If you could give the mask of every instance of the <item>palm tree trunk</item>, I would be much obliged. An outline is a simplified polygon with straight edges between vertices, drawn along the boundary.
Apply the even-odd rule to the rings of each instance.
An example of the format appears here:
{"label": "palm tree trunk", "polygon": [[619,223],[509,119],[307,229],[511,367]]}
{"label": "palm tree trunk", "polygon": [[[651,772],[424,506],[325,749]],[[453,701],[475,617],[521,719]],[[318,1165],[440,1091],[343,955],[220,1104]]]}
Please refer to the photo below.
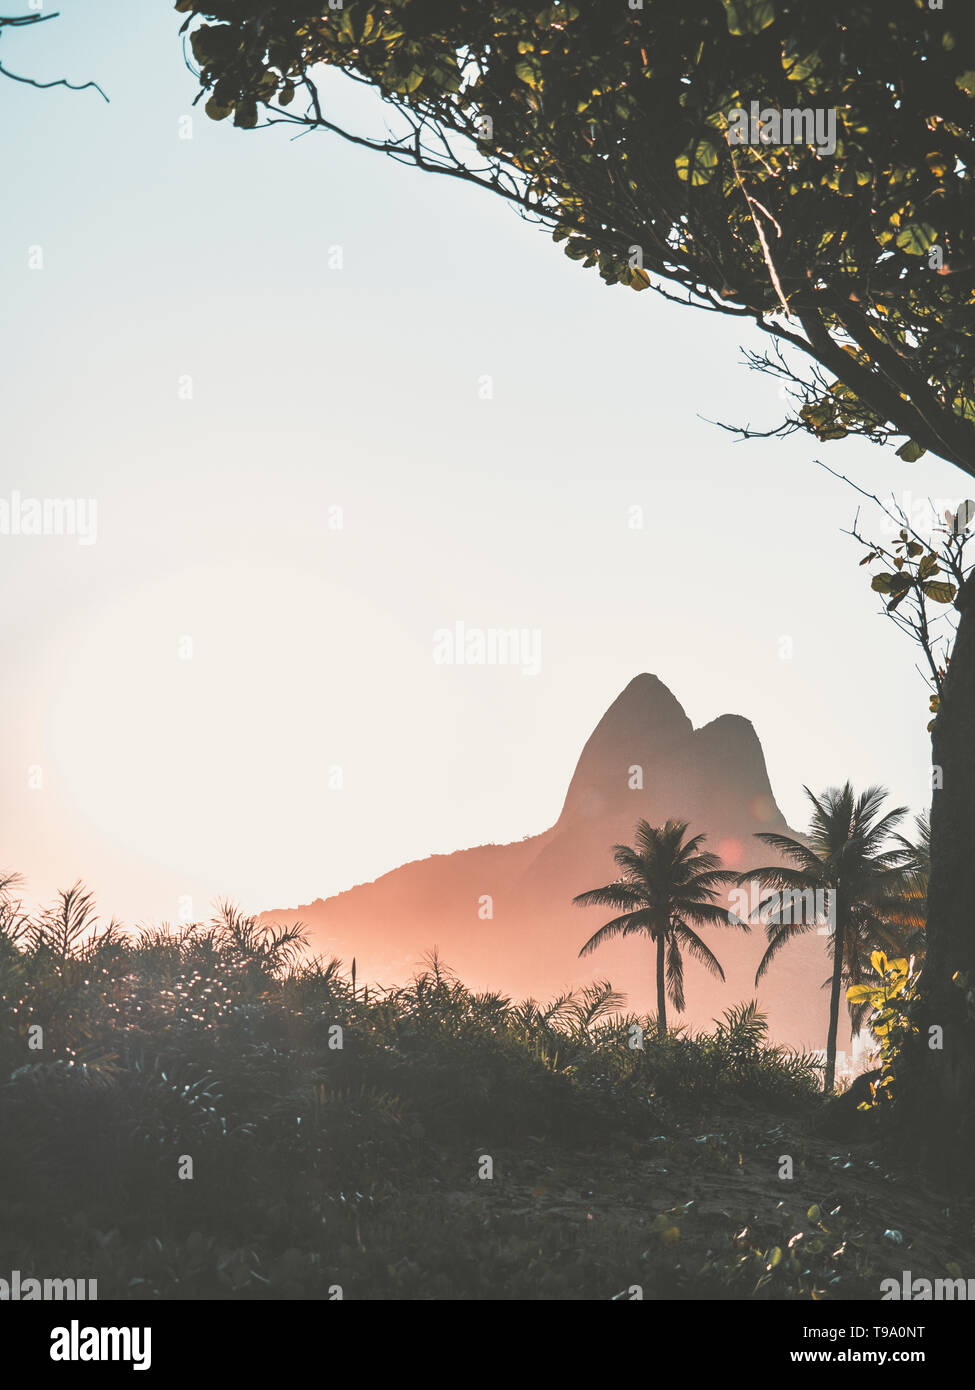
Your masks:
{"label": "palm tree trunk", "polygon": [[656,980],[657,988],[657,1031],[659,1037],[665,1036],[667,1030],[666,1011],[665,966],[665,954],[666,942],[665,935],[662,931],[658,933],[657,944]]}
{"label": "palm tree trunk", "polygon": [[839,1014],[843,961],[843,945],[844,937],[842,921],[837,913],[834,937],[833,970],[831,985],[829,1019],[826,1053],[826,1064],[824,1082],[824,1093],[829,1094],[833,1092],[835,1083],[835,1070]]}

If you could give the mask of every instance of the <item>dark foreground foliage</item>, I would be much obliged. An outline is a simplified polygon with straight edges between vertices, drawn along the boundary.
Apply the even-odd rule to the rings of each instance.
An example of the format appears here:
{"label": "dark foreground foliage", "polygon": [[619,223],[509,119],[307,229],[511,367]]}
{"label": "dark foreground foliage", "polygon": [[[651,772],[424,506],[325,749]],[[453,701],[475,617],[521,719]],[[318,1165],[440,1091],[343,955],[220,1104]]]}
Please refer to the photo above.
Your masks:
{"label": "dark foreground foliage", "polygon": [[[27,921],[6,900],[0,931],[0,1276],[97,1278],[99,1298],[607,1298],[878,1296],[877,1269],[854,1202],[843,1202],[846,1156],[826,1154],[813,1132],[823,1107],[814,1060],[767,1044],[764,1022],[752,1004],[733,1010],[710,1034],[654,1036],[652,1020],[622,1013],[623,998],[602,984],[543,1006],[468,991],[432,956],[406,988],[357,991],[335,961],[308,960],[298,931],[269,932],[228,906],[214,923],[125,937],[116,926],[92,932],[89,899],[76,889],[43,919]],[[796,1177],[782,1179],[781,1155],[791,1155]],[[933,1234],[939,1267],[950,1261]]]}

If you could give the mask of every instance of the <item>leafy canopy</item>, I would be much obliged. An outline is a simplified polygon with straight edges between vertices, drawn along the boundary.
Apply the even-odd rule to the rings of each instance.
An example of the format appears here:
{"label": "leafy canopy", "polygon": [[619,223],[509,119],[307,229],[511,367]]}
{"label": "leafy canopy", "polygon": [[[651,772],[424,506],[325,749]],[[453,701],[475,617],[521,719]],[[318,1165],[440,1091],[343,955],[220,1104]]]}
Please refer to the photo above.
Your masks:
{"label": "leafy canopy", "polygon": [[[752,365],[790,381],[796,411],[770,434],[805,429],[823,441],[858,433],[880,443],[899,436],[908,462],[928,449],[975,475],[975,204],[971,174],[975,152],[975,16],[957,5],[935,11],[919,0],[651,0],[562,0],[536,8],[468,0],[355,0],[335,9],[298,0],[180,0],[212,117],[253,128],[260,117],[328,131],[424,169],[482,185],[549,227],[570,257],[597,269],[606,283],[653,289],[687,304],[752,320],[771,337],[771,351],[746,354]],[[835,151],[824,144],[729,144],[730,116],[755,101],[768,116],[787,110],[835,113]],[[344,127],[319,89],[324,64],[374,88],[400,119],[400,129],[378,137]]]}

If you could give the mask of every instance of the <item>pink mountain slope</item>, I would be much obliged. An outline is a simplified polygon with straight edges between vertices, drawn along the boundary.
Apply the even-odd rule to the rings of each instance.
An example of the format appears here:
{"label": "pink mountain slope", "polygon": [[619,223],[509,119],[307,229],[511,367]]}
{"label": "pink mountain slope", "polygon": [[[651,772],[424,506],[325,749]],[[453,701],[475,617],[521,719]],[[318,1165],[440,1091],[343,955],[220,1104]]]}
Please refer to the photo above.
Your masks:
{"label": "pink mountain slope", "polygon": [[[436,944],[444,961],[472,988],[543,999],[598,978],[609,978],[636,1012],[655,1010],[653,947],[643,938],[614,941],[580,961],[578,948],[613,912],[574,907],[572,897],[615,878],[614,844],[632,843],[635,824],[641,817],[658,826],[670,817],[689,821],[690,833],[706,832],[706,845],[736,870],[777,858],[752,836],[765,829],[792,834],[776,804],[757,735],[748,719],[726,714],[695,730],[677,700],[654,675],[636,676],[612,704],[584,746],[556,825],[534,837],[511,844],[483,846],[405,864],[372,882],[298,908],[264,913],[264,922],[305,922],[316,952],[357,959],[358,979],[387,984],[402,982],[412,974],[423,952]],[[726,929],[700,930],[725,969],[724,985],[685,955],[686,1012],[676,1020],[700,1029],[734,1003],[756,997],[768,1016],[775,1041],[822,1048],[827,1024],[827,938],[814,930],[784,949],[758,988],[753,977],[765,946],[764,930],[755,926],[749,935]],[[849,1043],[841,1020],[841,1049]]]}

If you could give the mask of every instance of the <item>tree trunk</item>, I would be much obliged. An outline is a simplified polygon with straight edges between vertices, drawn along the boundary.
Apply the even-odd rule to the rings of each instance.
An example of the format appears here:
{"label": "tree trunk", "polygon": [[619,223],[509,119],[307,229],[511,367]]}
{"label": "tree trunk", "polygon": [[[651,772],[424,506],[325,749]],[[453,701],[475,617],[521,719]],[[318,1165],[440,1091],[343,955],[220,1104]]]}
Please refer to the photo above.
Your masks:
{"label": "tree trunk", "polygon": [[664,932],[658,933],[657,946],[656,980],[657,988],[657,1031],[659,1037],[665,1036],[667,1030],[666,1011],[665,966],[665,954],[666,942]]}
{"label": "tree trunk", "polygon": [[842,977],[844,933],[842,919],[837,911],[833,942],[833,974],[832,974],[824,1083],[824,1093],[829,1094],[833,1092],[835,1083],[835,1067]]}
{"label": "tree trunk", "polygon": [[931,817],[931,861],[927,913],[925,961],[919,985],[919,998],[909,1014],[913,1029],[894,1065],[895,1115],[905,1147],[933,1180],[951,1185],[971,1182],[975,1144],[975,905],[973,875],[975,867],[975,575],[967,580],[956,601],[961,619],[944,683],[940,708],[932,730],[933,786]]}

